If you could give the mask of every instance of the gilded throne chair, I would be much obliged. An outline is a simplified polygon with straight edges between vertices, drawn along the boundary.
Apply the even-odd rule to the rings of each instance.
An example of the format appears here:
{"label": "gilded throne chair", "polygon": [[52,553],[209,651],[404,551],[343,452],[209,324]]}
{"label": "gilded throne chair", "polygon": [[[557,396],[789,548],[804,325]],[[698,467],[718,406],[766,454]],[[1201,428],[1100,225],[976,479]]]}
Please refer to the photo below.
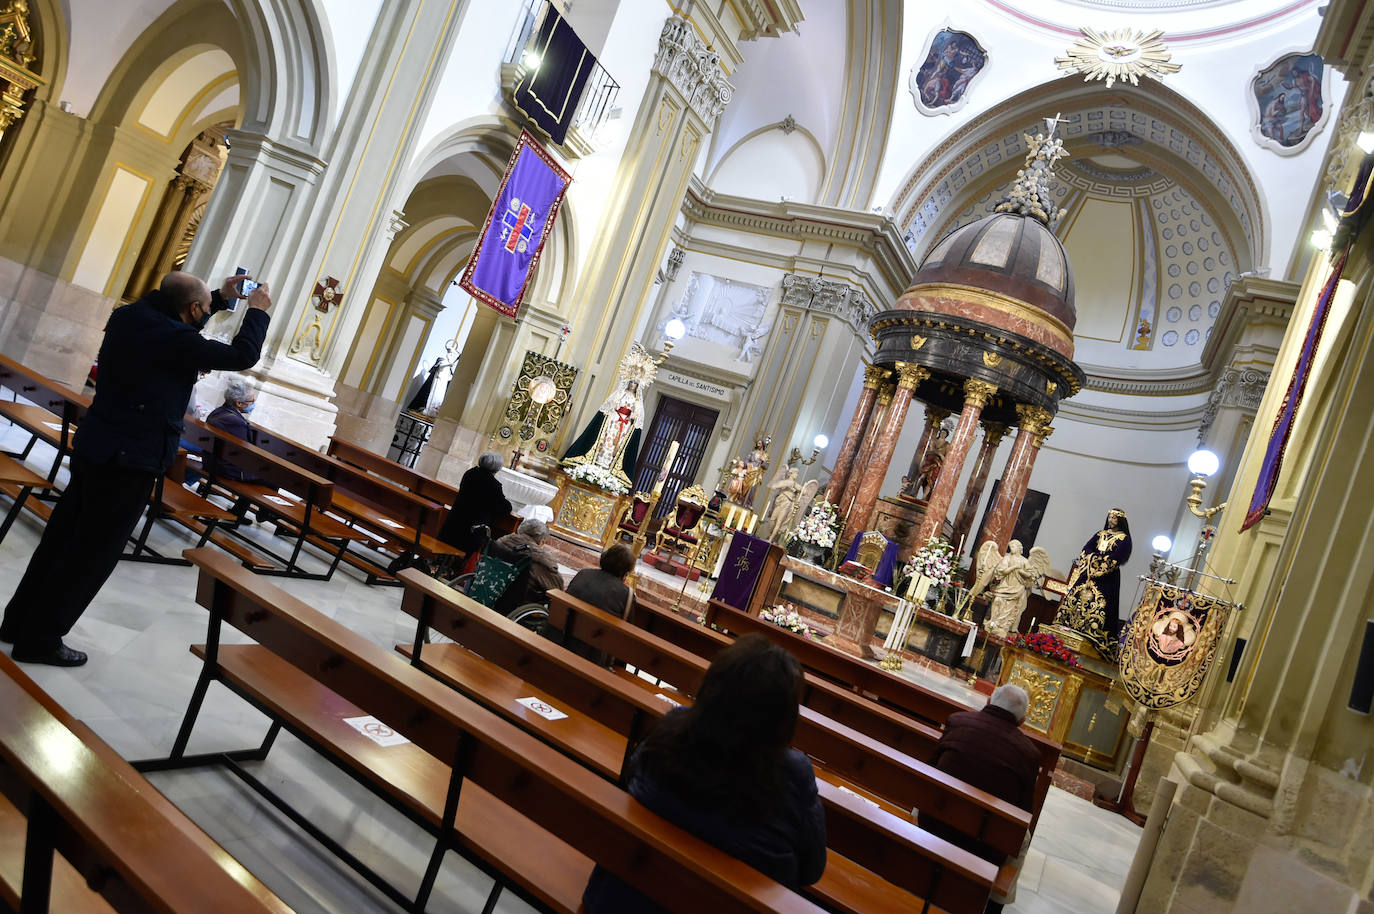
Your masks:
{"label": "gilded throne chair", "polygon": [[667,545],[670,560],[674,553],[680,551],[687,555],[695,548],[699,541],[701,521],[706,511],[708,500],[705,492],[700,485],[692,485],[678,494],[672,518],[659,533],[654,551],[659,552]]}
{"label": "gilded throne chair", "polygon": [[645,530],[649,522],[649,510],[652,499],[648,493],[637,491],[632,494],[630,501],[622,511],[612,532],[608,545],[627,539],[631,542]]}

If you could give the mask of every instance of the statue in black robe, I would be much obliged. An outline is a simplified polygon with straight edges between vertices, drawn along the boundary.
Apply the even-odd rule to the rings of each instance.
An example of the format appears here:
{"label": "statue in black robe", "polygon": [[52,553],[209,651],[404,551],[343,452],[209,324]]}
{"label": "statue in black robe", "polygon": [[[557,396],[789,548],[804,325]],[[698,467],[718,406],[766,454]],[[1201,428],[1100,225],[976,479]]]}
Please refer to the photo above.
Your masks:
{"label": "statue in black robe", "polygon": [[1109,513],[1103,528],[1089,539],[1074,564],[1067,583],[1068,590],[1060,605],[1055,621],[1056,626],[1074,630],[1088,639],[1107,660],[1115,660],[1118,655],[1121,623],[1119,615],[1120,587],[1120,566],[1130,558],[1132,546],[1128,523],[1124,511],[1115,507]]}

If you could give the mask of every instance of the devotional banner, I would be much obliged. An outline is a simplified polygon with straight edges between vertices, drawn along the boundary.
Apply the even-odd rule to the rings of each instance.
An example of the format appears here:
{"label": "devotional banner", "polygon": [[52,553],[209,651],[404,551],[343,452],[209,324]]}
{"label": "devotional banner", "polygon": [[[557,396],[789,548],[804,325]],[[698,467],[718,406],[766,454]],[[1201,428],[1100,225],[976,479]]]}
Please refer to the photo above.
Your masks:
{"label": "devotional banner", "polygon": [[1120,658],[1121,680],[1131,698],[1144,707],[1155,710],[1171,707],[1186,701],[1196,693],[1213,661],[1232,603],[1159,582],[1151,582],[1130,622]]}
{"label": "devotional banner", "polygon": [[516,316],[570,180],[569,176],[528,132],[522,132],[474,251],[458,284],[479,300],[511,318]]}
{"label": "devotional banner", "polygon": [[733,535],[711,597],[740,610],[747,610],[754,590],[757,585],[770,544],[770,542],[737,530]]}

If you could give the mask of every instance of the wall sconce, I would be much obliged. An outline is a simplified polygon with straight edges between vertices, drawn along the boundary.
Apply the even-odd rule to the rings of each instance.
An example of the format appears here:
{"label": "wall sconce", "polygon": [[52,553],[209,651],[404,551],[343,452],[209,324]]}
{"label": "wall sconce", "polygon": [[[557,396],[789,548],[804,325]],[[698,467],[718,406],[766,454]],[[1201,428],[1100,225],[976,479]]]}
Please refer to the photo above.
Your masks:
{"label": "wall sconce", "polygon": [[1149,571],[1151,577],[1159,579],[1165,568],[1167,556],[1172,548],[1173,542],[1169,536],[1164,534],[1157,534],[1151,541],[1153,553]]}
{"label": "wall sconce", "polygon": [[661,364],[669,355],[677,341],[685,335],[686,325],[679,319],[673,318],[666,323],[664,330],[664,342],[662,348],[661,355],[655,360],[655,364]]}
{"label": "wall sconce", "polygon": [[813,440],[813,450],[809,459],[803,460],[801,452],[797,447],[793,447],[787,461],[788,467],[799,462],[804,466],[809,466],[815,463],[820,453],[828,446],[829,438],[823,434],[817,434]]}
{"label": "wall sconce", "polygon": [[1201,509],[1202,493],[1206,486],[1206,478],[1215,474],[1219,468],[1219,458],[1211,450],[1199,449],[1189,456],[1187,466],[1193,477],[1189,484],[1191,491],[1187,498],[1190,511],[1196,516],[1208,521],[1226,508],[1227,504],[1224,502],[1207,509]]}

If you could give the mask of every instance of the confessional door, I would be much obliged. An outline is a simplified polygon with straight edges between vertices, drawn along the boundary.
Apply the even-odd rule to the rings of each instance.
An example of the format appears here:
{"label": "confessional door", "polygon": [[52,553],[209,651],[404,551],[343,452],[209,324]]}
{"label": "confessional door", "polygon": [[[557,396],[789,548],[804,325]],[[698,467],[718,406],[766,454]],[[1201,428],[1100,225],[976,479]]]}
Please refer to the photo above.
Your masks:
{"label": "confessional door", "polygon": [[695,479],[720,411],[661,394],[637,461],[633,490],[649,492],[662,469],[671,441],[679,441],[679,450],[665,483],[662,495],[654,514],[662,518],[672,510],[678,493]]}

